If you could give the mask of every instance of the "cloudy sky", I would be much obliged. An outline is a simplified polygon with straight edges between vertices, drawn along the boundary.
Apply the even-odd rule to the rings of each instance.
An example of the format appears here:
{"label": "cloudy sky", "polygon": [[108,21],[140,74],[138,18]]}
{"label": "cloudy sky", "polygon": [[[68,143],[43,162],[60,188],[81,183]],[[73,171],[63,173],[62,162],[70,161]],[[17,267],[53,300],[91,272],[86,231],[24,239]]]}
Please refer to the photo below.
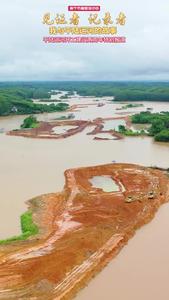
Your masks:
{"label": "cloudy sky", "polygon": [[[0,81],[11,80],[169,80],[169,0],[144,0],[140,1],[126,0],[119,0],[115,1],[105,0],[71,1],[59,0],[1,0],[0,13],[0,25],[1,35],[0,50]],[[121,27],[119,31],[119,35],[127,37],[127,44],[46,44],[42,42],[43,36],[48,36],[48,27],[42,24],[42,18],[45,12],[50,12],[53,14],[67,12],[67,5],[101,5],[101,17],[106,11],[110,11],[112,16],[116,17],[120,11],[124,11],[127,17],[127,23],[125,27]],[[85,13],[87,17],[89,13]]]}

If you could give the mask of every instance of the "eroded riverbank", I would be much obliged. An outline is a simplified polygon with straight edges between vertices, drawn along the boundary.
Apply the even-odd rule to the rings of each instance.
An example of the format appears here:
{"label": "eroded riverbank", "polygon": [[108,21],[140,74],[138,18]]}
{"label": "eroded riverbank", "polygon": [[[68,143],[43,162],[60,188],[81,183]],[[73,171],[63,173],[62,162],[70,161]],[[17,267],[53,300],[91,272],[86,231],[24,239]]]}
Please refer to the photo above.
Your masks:
{"label": "eroded riverbank", "polygon": [[[30,201],[30,208],[33,213],[34,220],[39,228],[39,233],[38,238],[33,238],[25,242],[14,243],[7,246],[1,246],[0,267],[0,286],[1,288],[0,299],[24,299],[34,297],[37,299],[69,299],[109,262],[120,250],[134,234],[136,229],[150,221],[153,217],[160,205],[168,201],[169,193],[169,179],[166,172],[129,164],[112,164],[100,166],[68,170],[65,173],[66,180],[65,187],[62,193],[58,193],[41,196]],[[113,178],[119,186],[119,190],[107,193],[100,189],[92,187],[89,180],[94,176],[104,176],[109,176]],[[132,197],[132,202],[127,200]]]}

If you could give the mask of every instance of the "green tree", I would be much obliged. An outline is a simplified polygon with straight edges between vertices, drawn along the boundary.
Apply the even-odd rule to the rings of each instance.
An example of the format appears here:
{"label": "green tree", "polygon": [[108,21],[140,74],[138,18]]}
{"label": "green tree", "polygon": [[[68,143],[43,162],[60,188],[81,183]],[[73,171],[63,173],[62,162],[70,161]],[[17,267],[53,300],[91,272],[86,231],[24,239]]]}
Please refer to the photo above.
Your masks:
{"label": "green tree", "polygon": [[150,129],[149,130],[150,135],[154,136],[155,135],[159,133],[160,132],[165,129],[165,123],[164,121],[160,119],[157,119],[153,121]]}
{"label": "green tree", "polygon": [[32,115],[24,119],[23,124],[22,123],[21,128],[34,128],[38,126],[39,122],[38,122],[36,117]]}
{"label": "green tree", "polygon": [[169,130],[165,129],[167,130],[163,130],[156,135],[155,136],[155,141],[164,142],[169,142]]}

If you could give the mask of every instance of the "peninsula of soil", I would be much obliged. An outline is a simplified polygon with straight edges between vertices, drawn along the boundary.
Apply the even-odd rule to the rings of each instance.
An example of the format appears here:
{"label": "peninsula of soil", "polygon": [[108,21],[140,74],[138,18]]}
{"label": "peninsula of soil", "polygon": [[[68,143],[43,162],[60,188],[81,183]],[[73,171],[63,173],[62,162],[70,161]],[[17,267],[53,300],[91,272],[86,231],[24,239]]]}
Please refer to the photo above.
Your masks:
{"label": "peninsula of soil", "polygon": [[[0,299],[20,299],[59,300],[72,299],[78,291],[83,287],[115,256],[134,234],[137,229],[150,221],[154,216],[160,205],[168,201],[169,197],[169,179],[167,171],[130,164],[110,164],[99,166],[65,170],[65,186],[62,192],[40,196],[29,201],[29,211],[35,224],[38,228],[37,234],[23,241],[17,241],[0,246]],[[105,188],[104,184],[99,187],[100,180],[110,183],[112,180],[112,185]]]}

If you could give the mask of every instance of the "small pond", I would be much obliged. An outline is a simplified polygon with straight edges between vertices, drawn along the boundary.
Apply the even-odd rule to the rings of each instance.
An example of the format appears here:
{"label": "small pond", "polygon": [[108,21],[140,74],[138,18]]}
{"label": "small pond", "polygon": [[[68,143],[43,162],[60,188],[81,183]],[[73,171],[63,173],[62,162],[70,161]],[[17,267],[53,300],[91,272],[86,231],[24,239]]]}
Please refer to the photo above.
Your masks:
{"label": "small pond", "polygon": [[116,183],[111,177],[104,175],[102,176],[95,176],[90,179],[89,180],[89,181],[92,185],[94,188],[99,188],[103,190],[105,192],[118,192],[120,190],[118,185]]}

